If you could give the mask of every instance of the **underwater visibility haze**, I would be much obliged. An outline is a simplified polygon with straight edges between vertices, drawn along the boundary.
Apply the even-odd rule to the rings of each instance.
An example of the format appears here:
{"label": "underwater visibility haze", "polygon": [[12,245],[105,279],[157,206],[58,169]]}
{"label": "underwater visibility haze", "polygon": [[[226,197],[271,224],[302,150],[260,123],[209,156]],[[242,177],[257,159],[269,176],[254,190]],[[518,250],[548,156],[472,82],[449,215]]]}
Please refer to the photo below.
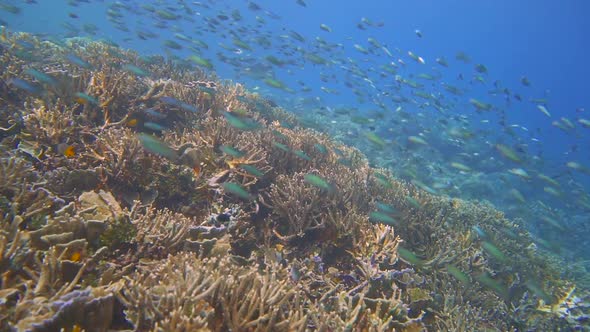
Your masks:
{"label": "underwater visibility haze", "polygon": [[178,0],[0,0],[0,331],[590,331],[590,104],[588,87],[590,48],[589,1],[482,1]]}

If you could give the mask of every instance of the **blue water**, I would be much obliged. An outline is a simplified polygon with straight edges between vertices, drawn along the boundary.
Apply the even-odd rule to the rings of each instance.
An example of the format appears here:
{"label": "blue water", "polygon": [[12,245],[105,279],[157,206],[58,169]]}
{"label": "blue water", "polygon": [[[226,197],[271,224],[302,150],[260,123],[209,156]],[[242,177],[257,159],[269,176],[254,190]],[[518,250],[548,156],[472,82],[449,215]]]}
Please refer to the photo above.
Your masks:
{"label": "blue water", "polygon": [[[470,146],[468,152],[480,154],[469,165],[487,175],[505,179],[497,183],[497,191],[481,197],[467,190],[440,192],[454,196],[489,200],[504,210],[511,211],[504,197],[512,187],[526,195],[527,205],[534,205],[537,199],[554,208],[555,218],[566,224],[570,218],[589,221],[588,207],[579,205],[575,200],[588,198],[590,175],[566,166],[567,162],[576,161],[584,167],[590,167],[590,128],[584,128],[576,121],[580,118],[590,119],[590,109],[587,80],[590,75],[590,49],[588,45],[590,2],[581,0],[563,1],[435,1],[346,1],[308,0],[305,8],[294,1],[256,1],[261,10],[248,9],[249,1],[203,1],[209,8],[187,1],[79,1],[42,0],[31,4],[5,0],[0,3],[17,5],[22,9],[18,15],[0,11],[1,18],[11,31],[26,31],[42,35],[66,37],[81,36],[108,40],[146,55],[159,54],[185,59],[197,51],[188,49],[191,43],[176,38],[176,33],[208,43],[208,49],[197,47],[201,57],[212,60],[218,77],[241,83],[305,118],[327,107],[329,112],[323,119],[337,118],[330,110],[342,106],[359,108],[358,114],[370,117],[377,112],[385,113],[385,119],[370,129],[360,126],[354,137],[348,137],[347,143],[358,143],[371,159],[391,155],[398,158],[423,157],[422,163],[447,164],[454,159],[448,156],[462,151],[445,146],[434,120],[466,115],[477,146]],[[387,140],[403,142],[407,136],[424,133],[429,145],[438,149],[437,153],[415,150],[400,153],[371,149],[362,133],[373,130]],[[444,113],[438,112],[413,95],[413,90],[396,82],[394,73],[384,74],[379,66],[393,63],[398,66],[396,75],[425,84],[422,91],[443,102]],[[268,69],[293,92],[278,91],[246,72],[257,63]],[[494,148],[497,143],[522,147],[526,163],[518,164],[502,158]],[[559,180],[561,196],[556,197],[542,192],[546,184],[535,178],[538,172]],[[175,20],[160,20],[139,5],[148,4],[177,13],[180,17]],[[394,110],[401,105],[410,116],[408,126],[390,126],[389,121],[397,119]],[[370,50],[369,37],[374,38],[394,56],[390,58],[382,48],[375,48],[367,55],[354,48],[355,43]],[[330,133],[347,132],[353,127],[339,118],[336,124],[323,123]],[[470,97],[495,105],[493,111],[477,113],[469,101]],[[538,214],[520,211],[514,215],[524,218],[532,232],[536,231]],[[453,96],[441,88],[441,81],[467,90],[462,96]],[[494,83],[511,91],[510,104],[504,97],[491,95],[488,91],[495,88]],[[506,173],[511,168],[523,168],[532,175],[532,180],[524,180]],[[576,125],[566,132],[551,124],[564,116]],[[487,69],[483,83],[474,81],[476,64],[483,64]],[[263,59],[270,54],[290,63],[281,67],[273,66]],[[534,98],[547,99],[548,117],[538,110]],[[232,32],[253,49],[248,51],[232,44]],[[320,65],[310,62],[305,54],[322,56],[329,64]],[[165,49],[164,40],[174,40],[184,47],[180,50]],[[416,79],[421,72],[441,77],[433,82]],[[469,64],[456,60],[455,56],[460,50],[472,58]],[[392,94],[410,98],[413,102],[401,104],[392,100]],[[347,71],[355,65],[364,77],[351,78]],[[155,33],[157,37],[144,40],[137,37],[138,31]],[[288,35],[294,30],[307,39],[302,44]],[[423,58],[426,64],[421,64],[408,57],[408,50]],[[107,15],[109,10],[121,15],[117,22],[109,21]],[[243,19],[236,22],[231,19],[232,10],[239,10]],[[84,23],[96,26],[95,35],[83,30]],[[434,60],[444,56],[450,68],[442,67]],[[477,162],[491,158],[496,163],[489,167]],[[363,17],[374,23],[358,29]],[[208,23],[215,17],[220,23],[213,30]],[[362,103],[352,92],[356,89],[364,95]],[[233,59],[233,64],[224,63],[218,55]],[[520,83],[524,75],[532,84],[527,87]],[[267,47],[255,41],[265,38],[271,43]],[[422,174],[420,181],[429,184],[433,181]],[[325,40],[327,47],[321,48],[316,37]],[[332,94],[322,91],[322,87],[339,92]],[[226,21],[219,19],[220,13],[231,17]],[[504,130],[514,124],[512,136]],[[568,231],[575,231],[580,224],[572,224]],[[546,229],[539,234],[555,237]],[[303,92],[299,81],[311,89]],[[327,25],[331,32],[320,29],[321,24]],[[514,94],[520,94],[522,101],[514,100]],[[377,101],[383,103],[383,110],[376,105]],[[504,125],[497,123],[505,116]]]}

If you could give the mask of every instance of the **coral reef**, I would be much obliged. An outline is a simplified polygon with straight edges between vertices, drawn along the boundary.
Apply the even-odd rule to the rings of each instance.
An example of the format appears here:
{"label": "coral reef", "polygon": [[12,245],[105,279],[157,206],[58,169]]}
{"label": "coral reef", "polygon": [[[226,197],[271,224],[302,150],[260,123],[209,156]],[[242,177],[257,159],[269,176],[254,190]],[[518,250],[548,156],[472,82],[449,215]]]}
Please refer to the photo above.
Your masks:
{"label": "coral reef", "polygon": [[[65,47],[23,34],[10,34],[9,39],[31,41],[37,58],[25,61],[10,47],[1,48],[0,100],[3,114],[0,142],[0,329],[37,331],[74,330],[101,331],[131,329],[143,331],[296,331],[375,331],[574,330],[589,322],[588,290],[577,288],[560,274],[559,262],[549,260],[536,250],[530,234],[489,205],[430,194],[414,184],[394,178],[386,169],[373,169],[361,153],[311,129],[302,128],[294,115],[230,82],[222,82],[200,70],[154,58],[149,63],[135,54],[103,43],[71,39]],[[22,77],[43,88],[42,93],[26,92],[10,83]],[[49,83],[27,76],[27,68],[34,68],[54,77]],[[130,65],[144,69],[148,77],[124,69]]]}

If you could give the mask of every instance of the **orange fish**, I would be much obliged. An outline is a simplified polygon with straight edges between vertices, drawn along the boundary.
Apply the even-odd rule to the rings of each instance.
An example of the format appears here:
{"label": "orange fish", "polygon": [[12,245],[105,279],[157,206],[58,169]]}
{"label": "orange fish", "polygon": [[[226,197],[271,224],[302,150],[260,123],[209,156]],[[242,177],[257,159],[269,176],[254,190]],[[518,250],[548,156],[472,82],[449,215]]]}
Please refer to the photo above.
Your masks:
{"label": "orange fish", "polygon": [[74,146],[70,145],[66,147],[63,153],[67,158],[71,158],[75,157],[76,154]]}
{"label": "orange fish", "polygon": [[70,260],[76,262],[80,261],[82,255],[81,254],[79,251],[76,251],[72,253],[70,257]]}
{"label": "orange fish", "polygon": [[69,145],[65,143],[61,143],[57,145],[57,151],[59,154],[63,154],[64,156],[68,158],[72,158],[75,157],[76,153],[75,148],[73,145]]}
{"label": "orange fish", "polygon": [[198,178],[201,173],[201,166],[199,165],[197,165],[193,167],[193,171],[195,175],[195,177],[197,177]]}
{"label": "orange fish", "polygon": [[136,118],[132,118],[134,119],[130,119],[127,123],[127,126],[132,127],[136,127],[138,123],[138,120]]}

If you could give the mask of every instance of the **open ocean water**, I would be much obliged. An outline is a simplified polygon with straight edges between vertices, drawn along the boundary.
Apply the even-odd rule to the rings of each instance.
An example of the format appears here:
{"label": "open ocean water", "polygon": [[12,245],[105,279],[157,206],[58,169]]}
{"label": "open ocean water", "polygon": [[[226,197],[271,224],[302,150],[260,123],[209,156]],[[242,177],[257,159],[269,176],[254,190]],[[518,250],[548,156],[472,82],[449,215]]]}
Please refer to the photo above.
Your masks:
{"label": "open ocean water", "polygon": [[[460,0],[438,1],[341,1],[319,0],[194,1],[0,0],[1,45],[3,54],[19,60],[3,61],[2,87],[6,92],[0,99],[2,114],[26,104],[26,109],[54,93],[62,101],[72,92],[79,109],[74,113],[95,112],[87,117],[102,117],[110,105],[89,90],[82,91],[57,79],[59,61],[83,70],[94,71],[99,58],[84,57],[84,45],[97,41],[117,49],[138,52],[135,66],[118,63],[123,56],[113,56],[113,70],[126,71],[144,80],[156,79],[147,66],[174,66],[202,71],[219,84],[240,84],[248,93],[263,99],[268,107],[279,107],[291,115],[280,125],[312,129],[341,144],[356,148],[366,156],[369,167],[381,170],[407,186],[442,199],[459,199],[492,207],[502,212],[518,231],[507,231],[476,220],[459,232],[480,242],[487,259],[509,265],[498,238],[508,238],[562,267],[555,272],[582,293],[590,288],[590,93],[587,82],[590,75],[590,1],[472,1]],[[175,95],[160,98],[159,109],[150,106],[147,96],[142,111],[117,119],[136,134],[147,153],[206,174],[208,160],[198,148],[199,163],[186,163],[180,129],[173,135],[175,123],[185,118],[165,114],[163,108],[192,112],[225,112],[223,118],[236,130],[255,133],[261,125],[233,108],[228,96],[222,109],[204,109]],[[522,281],[532,276],[516,272],[504,274],[488,269],[480,274],[468,271],[452,270],[458,262],[423,263],[432,252],[421,250],[417,258],[412,251],[401,251],[400,256],[417,270],[444,267],[459,281],[486,287],[509,307],[536,295],[537,311],[555,313],[554,328],[569,318],[566,330],[588,330],[588,316],[559,311],[559,296],[546,290],[556,285],[549,280]],[[264,199],[253,192],[257,182],[274,168],[270,161],[265,169],[230,161],[230,169],[238,168],[257,179],[253,182],[214,184],[229,173],[218,174],[206,183],[236,197],[265,206]],[[58,135],[62,141],[34,147],[32,167],[44,177],[63,164],[46,161],[44,155],[54,151],[68,158],[83,158],[80,146]],[[378,199],[365,196],[379,210],[371,213],[371,222],[395,227],[410,217]],[[2,123],[2,158],[8,160],[23,151],[24,136],[10,129],[14,123],[5,118]],[[409,310],[428,312],[417,325],[385,325],[386,329],[470,330],[460,326],[436,325],[434,304]],[[180,208],[166,202],[183,201],[187,196],[170,194],[164,202],[161,188],[151,203],[192,217],[195,209],[211,210],[205,203]],[[132,181],[113,184],[112,180],[85,189],[111,189],[121,204],[131,209],[133,198],[120,199],[131,191]],[[303,181],[328,196],[346,191],[312,172]],[[20,318],[8,318],[14,294],[6,290],[1,327],[17,328]],[[522,329],[535,319],[519,317],[528,323],[499,325],[502,317],[492,316],[496,320],[480,326],[481,330]],[[40,40],[61,47],[59,59],[40,56]],[[314,159],[304,148],[291,150],[281,142],[273,147],[292,152],[302,160]],[[10,271],[0,262],[4,288],[26,293],[23,285],[8,288]],[[587,309],[583,294],[574,300],[569,293],[564,302]],[[93,330],[91,326],[74,321],[65,330]],[[242,159],[242,153],[223,144],[225,154]],[[120,323],[95,330],[134,328],[141,327]],[[287,258],[283,263],[290,268],[292,282],[301,278]],[[125,114],[125,104],[115,104],[112,114]],[[408,197],[408,203],[419,211],[425,205]],[[153,194],[139,190],[131,196],[142,199]],[[90,129],[77,132],[80,138],[91,132],[100,140],[100,135]],[[341,276],[331,281],[345,285],[348,279]],[[5,212],[16,210],[8,197]],[[419,239],[405,239],[416,250]],[[307,329],[318,329],[318,322],[307,322]],[[424,296],[437,301],[436,289]],[[216,98],[209,87],[198,88]],[[232,243],[233,255],[243,248]],[[415,233],[403,229],[402,238]],[[235,99],[248,105],[244,95]],[[17,264],[6,257],[7,267]],[[37,230],[29,224],[21,230]],[[274,249],[281,253],[286,243]],[[362,326],[359,318],[351,326]],[[318,142],[317,151],[326,149]],[[542,307],[552,301],[555,307]],[[272,231],[287,231],[279,226]],[[55,196],[67,203],[69,198]]]}

